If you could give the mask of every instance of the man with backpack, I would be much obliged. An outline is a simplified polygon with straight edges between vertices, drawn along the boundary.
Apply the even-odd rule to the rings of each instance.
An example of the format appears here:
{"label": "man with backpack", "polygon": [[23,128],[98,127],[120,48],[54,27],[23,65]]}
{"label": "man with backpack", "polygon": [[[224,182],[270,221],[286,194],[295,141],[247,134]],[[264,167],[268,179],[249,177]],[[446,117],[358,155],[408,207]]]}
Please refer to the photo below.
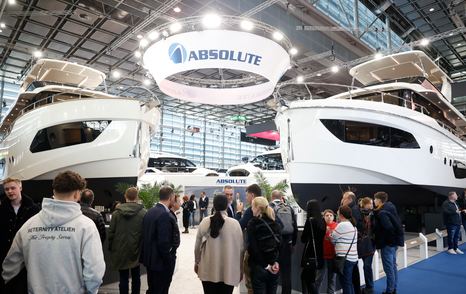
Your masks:
{"label": "man with backpack", "polygon": [[281,226],[281,231],[282,239],[279,257],[281,285],[283,294],[290,294],[292,289],[291,284],[291,259],[292,249],[296,243],[298,230],[297,225],[296,216],[292,207],[284,202],[283,195],[281,191],[275,190],[272,193],[272,200],[270,203],[271,208],[274,210],[277,223]]}

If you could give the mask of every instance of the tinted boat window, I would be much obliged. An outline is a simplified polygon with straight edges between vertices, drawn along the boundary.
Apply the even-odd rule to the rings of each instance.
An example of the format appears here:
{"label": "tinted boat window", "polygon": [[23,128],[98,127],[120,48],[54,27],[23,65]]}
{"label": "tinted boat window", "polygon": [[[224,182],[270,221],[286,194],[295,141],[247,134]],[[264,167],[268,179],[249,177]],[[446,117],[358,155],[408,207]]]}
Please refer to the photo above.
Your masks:
{"label": "tinted boat window", "polygon": [[91,142],[95,140],[112,121],[107,120],[101,121],[87,121],[67,123],[53,126],[39,130],[31,143],[30,150],[33,153],[45,151],[69,146]]}
{"label": "tinted boat window", "polygon": [[332,120],[322,119],[321,121],[326,128],[335,136],[342,141],[350,143],[393,148],[408,148],[406,149],[420,148],[414,136],[410,133],[399,129],[381,125],[355,121],[337,120]]}

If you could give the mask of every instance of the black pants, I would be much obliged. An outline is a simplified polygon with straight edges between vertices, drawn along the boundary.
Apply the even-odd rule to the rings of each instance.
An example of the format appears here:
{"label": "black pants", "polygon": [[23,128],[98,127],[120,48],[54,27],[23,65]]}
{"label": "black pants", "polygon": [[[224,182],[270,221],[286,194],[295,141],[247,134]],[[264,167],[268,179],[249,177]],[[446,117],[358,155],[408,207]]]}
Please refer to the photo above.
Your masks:
{"label": "black pants", "polygon": [[283,236],[282,243],[281,243],[279,259],[280,271],[280,276],[282,289],[281,294],[291,294],[292,287],[291,286],[291,268],[292,270],[291,261],[292,247],[291,240],[291,236]]}
{"label": "black pants", "polygon": [[222,282],[217,282],[217,283],[206,281],[202,281],[203,288],[204,290],[204,294],[231,294],[233,291],[234,287],[230,285],[228,285]]}
{"label": "black pants", "polygon": [[262,267],[258,265],[250,265],[251,271],[251,277],[253,292],[255,294],[276,294],[277,290],[278,282],[278,274],[273,274]]}
{"label": "black pants", "polygon": [[358,263],[355,263],[357,264],[353,267],[352,280],[354,291],[355,294],[360,294],[362,293],[361,288],[360,281],[360,277]]}
{"label": "black pants", "polygon": [[175,265],[175,259],[166,266],[165,270],[159,271],[154,271],[147,269],[147,275],[148,289],[146,294],[168,294],[169,289],[174,271]]}
{"label": "black pants", "polygon": [[301,275],[302,289],[302,293],[305,294],[318,294],[318,292],[316,288],[316,271],[317,271],[315,267],[311,267],[307,268],[303,268]]}
{"label": "black pants", "polygon": [[125,294],[129,293],[129,275],[131,271],[131,293],[135,294],[139,294],[140,292],[141,285],[140,276],[140,267],[139,265],[135,267],[130,269],[119,270],[120,278],[119,288],[120,294]]}

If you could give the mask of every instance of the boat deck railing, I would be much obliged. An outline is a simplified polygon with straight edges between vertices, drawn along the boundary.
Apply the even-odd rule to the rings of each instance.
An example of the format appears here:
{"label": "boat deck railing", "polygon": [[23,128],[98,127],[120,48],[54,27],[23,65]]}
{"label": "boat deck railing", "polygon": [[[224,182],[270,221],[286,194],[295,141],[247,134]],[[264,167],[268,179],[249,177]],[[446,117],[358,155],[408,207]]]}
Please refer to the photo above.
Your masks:
{"label": "boat deck railing", "polygon": [[[372,96],[371,97],[370,101],[380,102],[384,103],[398,106],[410,109],[432,117],[426,107],[424,106],[409,100],[392,94],[387,94],[381,91],[380,95]],[[439,125],[461,139],[464,140],[459,132],[454,129],[445,123],[438,119],[434,118]],[[391,99],[395,98],[402,102],[400,104],[394,104],[386,101],[385,96],[389,96]],[[381,100],[373,99],[377,97]],[[366,100],[364,99],[355,99],[358,100]],[[354,98],[350,96],[350,100]]]}

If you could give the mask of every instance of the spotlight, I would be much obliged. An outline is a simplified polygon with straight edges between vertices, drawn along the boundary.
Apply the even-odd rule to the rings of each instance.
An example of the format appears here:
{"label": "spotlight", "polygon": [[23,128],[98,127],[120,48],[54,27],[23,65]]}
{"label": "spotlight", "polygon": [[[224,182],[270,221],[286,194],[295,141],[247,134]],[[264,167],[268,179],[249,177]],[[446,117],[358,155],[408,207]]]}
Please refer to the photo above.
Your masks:
{"label": "spotlight", "polygon": [[146,86],[150,86],[152,84],[151,80],[147,79],[144,79],[143,81],[143,85]]}
{"label": "spotlight", "polygon": [[12,5],[16,4],[16,1],[14,0],[8,0],[8,4]]}
{"label": "spotlight", "polygon": [[115,71],[112,71],[112,77],[117,79],[121,77],[121,73],[117,70],[113,70]]}
{"label": "spotlight", "polygon": [[300,75],[299,76],[298,75],[296,79],[297,83],[302,83],[304,81],[304,77]]}
{"label": "spotlight", "polygon": [[178,22],[174,22],[176,23],[172,23],[169,28],[171,33],[176,33],[180,31],[182,27],[182,25]]}
{"label": "spotlight", "polygon": [[138,39],[142,39],[144,37],[140,34],[138,34],[137,37]]}
{"label": "spotlight", "polygon": [[254,25],[251,21],[247,20],[242,20],[240,24],[241,28],[247,31],[251,31],[254,27]]}
{"label": "spotlight", "polygon": [[162,34],[164,37],[168,37],[169,35],[169,34],[165,29],[163,32],[162,30]]}
{"label": "spotlight", "polygon": [[139,43],[142,48],[146,47],[149,43],[148,40],[143,38],[143,39],[140,40],[140,43]]}
{"label": "spotlight", "polygon": [[432,7],[432,8],[429,9],[429,12],[432,12],[436,9]]}
{"label": "spotlight", "polygon": [[374,60],[375,58],[377,60],[382,58],[383,56],[384,55],[380,52],[376,52],[374,56]]}
{"label": "spotlight", "polygon": [[0,23],[0,28],[5,28],[6,27],[5,23],[1,22],[3,23]]}
{"label": "spotlight", "polygon": [[299,52],[298,51],[295,47],[292,47],[289,51],[289,52],[291,55],[295,55]]}
{"label": "spotlight", "polygon": [[424,39],[421,40],[420,43],[421,46],[426,46],[430,43],[429,39],[424,38]]}
{"label": "spotlight", "polygon": [[35,58],[39,58],[43,56],[43,53],[41,51],[37,50],[33,52],[33,55]]}
{"label": "spotlight", "polygon": [[134,52],[134,54],[136,58],[140,58],[142,56],[141,52],[137,50],[137,51]]}
{"label": "spotlight", "polygon": [[221,24],[222,20],[220,16],[216,14],[208,14],[204,16],[202,20],[203,25],[207,28],[218,28]]}
{"label": "spotlight", "polygon": [[181,12],[180,6],[179,8],[178,6],[174,8],[173,11],[177,13]]}
{"label": "spotlight", "polygon": [[339,72],[339,67],[337,66],[332,66],[331,69],[332,72],[335,73]]}
{"label": "spotlight", "polygon": [[281,41],[284,37],[284,35],[280,32],[279,31],[275,31],[273,34],[273,38],[277,41]]}
{"label": "spotlight", "polygon": [[160,33],[156,31],[152,31],[148,34],[148,38],[152,41],[153,41],[159,38],[160,34]]}
{"label": "spotlight", "polygon": [[323,75],[320,73],[319,73],[315,76],[320,77]]}

